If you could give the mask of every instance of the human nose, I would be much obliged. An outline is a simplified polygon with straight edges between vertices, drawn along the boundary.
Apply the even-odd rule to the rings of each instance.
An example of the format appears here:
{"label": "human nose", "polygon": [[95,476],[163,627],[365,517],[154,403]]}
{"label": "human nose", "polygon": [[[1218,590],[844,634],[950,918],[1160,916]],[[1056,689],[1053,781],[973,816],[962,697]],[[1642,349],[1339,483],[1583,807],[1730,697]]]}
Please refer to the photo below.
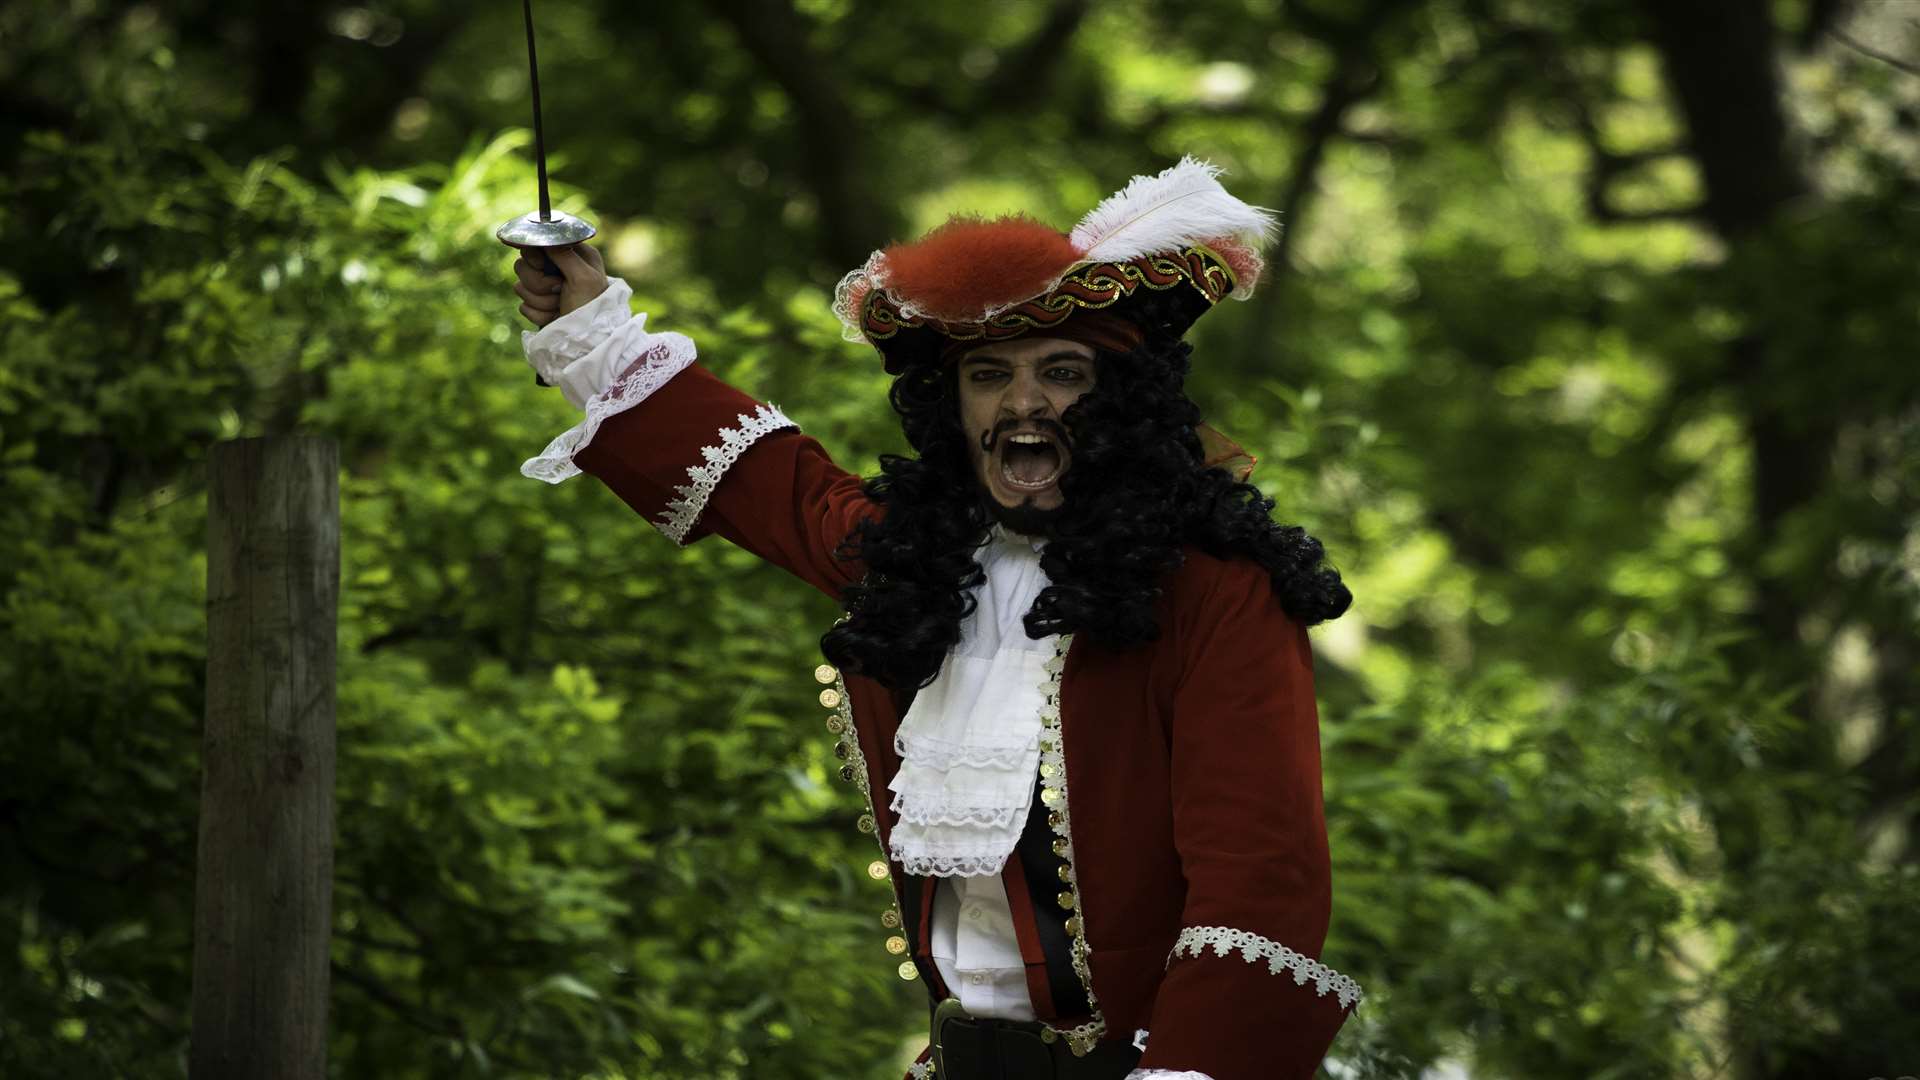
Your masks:
{"label": "human nose", "polygon": [[1017,418],[1041,415],[1047,410],[1049,404],[1036,374],[1024,368],[1013,371],[1004,405]]}

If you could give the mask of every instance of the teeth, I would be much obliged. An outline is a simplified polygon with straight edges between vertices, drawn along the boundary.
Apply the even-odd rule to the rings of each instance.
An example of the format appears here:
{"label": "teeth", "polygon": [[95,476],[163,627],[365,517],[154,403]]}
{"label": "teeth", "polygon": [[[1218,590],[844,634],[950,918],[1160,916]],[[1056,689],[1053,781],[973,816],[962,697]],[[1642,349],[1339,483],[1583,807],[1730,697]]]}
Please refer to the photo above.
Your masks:
{"label": "teeth", "polygon": [[1029,434],[1017,434],[1009,437],[1009,441],[1023,444],[1042,445],[1049,444],[1051,440],[1041,435]]}

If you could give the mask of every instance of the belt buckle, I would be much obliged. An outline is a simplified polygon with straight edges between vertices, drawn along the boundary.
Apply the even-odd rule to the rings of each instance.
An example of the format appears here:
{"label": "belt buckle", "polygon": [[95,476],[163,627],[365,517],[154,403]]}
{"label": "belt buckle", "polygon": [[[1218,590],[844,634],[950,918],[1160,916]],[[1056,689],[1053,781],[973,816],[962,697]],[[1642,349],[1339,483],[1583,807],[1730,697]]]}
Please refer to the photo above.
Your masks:
{"label": "belt buckle", "polygon": [[967,1020],[974,1019],[957,997],[950,997],[942,1000],[936,1005],[932,1019],[931,1043],[935,1077],[945,1077],[949,1075],[943,1056],[942,1037],[944,1027],[949,1020]]}

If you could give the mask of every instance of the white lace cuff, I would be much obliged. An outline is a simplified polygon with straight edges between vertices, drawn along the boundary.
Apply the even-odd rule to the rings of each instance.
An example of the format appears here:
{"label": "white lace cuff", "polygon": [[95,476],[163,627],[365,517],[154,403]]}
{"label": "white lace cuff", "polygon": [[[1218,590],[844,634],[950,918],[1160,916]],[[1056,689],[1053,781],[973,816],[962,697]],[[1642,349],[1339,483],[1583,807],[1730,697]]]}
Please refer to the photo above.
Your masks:
{"label": "white lace cuff", "polygon": [[645,313],[633,317],[586,356],[569,364],[559,378],[572,399],[571,387],[591,384],[602,365],[617,362],[613,357],[624,356],[632,358],[617,380],[585,400],[585,419],[555,438],[543,452],[520,466],[522,475],[556,484],[580,473],[572,458],[590,442],[603,423],[609,418],[637,405],[696,359],[697,351],[692,340],[680,333],[649,334],[644,331]]}
{"label": "white lace cuff", "polygon": [[1248,931],[1224,927],[1187,927],[1180,934],[1169,956],[1168,963],[1183,955],[1199,957],[1209,948],[1223,958],[1238,948],[1249,965],[1266,958],[1270,973],[1278,975],[1284,970],[1292,970],[1296,985],[1304,985],[1311,979],[1318,995],[1323,996],[1330,991],[1336,993],[1343,1007],[1358,1003],[1364,995],[1354,980],[1284,945]]}
{"label": "white lace cuff", "polygon": [[560,385],[571,403],[578,407],[613,381],[614,372],[606,370],[605,360],[599,366],[597,383],[585,369],[576,373],[575,386],[571,387],[563,380],[568,368],[602,348],[614,334],[628,324],[632,317],[629,305],[632,292],[624,279],[609,278],[608,287],[585,305],[556,319],[538,331],[522,331],[522,343],[528,362],[542,379],[551,384]]}
{"label": "white lace cuff", "polygon": [[1124,1080],[1213,1080],[1209,1075],[1200,1072],[1188,1070],[1178,1071],[1156,1069],[1136,1070],[1128,1073]]}

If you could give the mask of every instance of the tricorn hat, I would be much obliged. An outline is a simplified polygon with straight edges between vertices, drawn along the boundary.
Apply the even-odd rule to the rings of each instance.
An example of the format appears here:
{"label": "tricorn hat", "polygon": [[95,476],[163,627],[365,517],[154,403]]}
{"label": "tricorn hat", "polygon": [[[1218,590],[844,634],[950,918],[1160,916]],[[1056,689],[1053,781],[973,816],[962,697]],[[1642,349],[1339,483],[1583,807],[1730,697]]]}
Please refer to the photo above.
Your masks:
{"label": "tricorn hat", "polygon": [[1014,338],[1036,330],[1064,330],[1067,322],[1089,310],[1128,316],[1142,297],[1161,293],[1177,302],[1152,305],[1160,322],[1177,335],[1224,297],[1250,297],[1261,270],[1260,250],[1276,229],[1274,214],[1233,197],[1218,181],[1219,167],[1188,157],[1155,176],[1138,176],[1091,211],[1067,234],[1024,215],[988,220],[958,215],[915,242],[875,251],[863,266],[846,275],[836,291],[835,308],[849,340],[866,341],[881,351],[889,374],[952,352],[947,342],[984,343]]}
{"label": "tricorn hat", "polygon": [[[1139,176],[1095,207],[1068,234],[1024,215],[995,219],[955,216],[917,241],[878,250],[839,283],[834,306],[848,340],[869,342],[881,353],[887,373],[898,375],[915,364],[944,362],[973,347],[1038,332],[1113,348],[1134,345],[1151,329],[1180,335],[1223,298],[1249,298],[1262,270],[1261,249],[1277,228],[1274,214],[1233,197],[1217,180],[1220,168],[1187,156],[1156,176]],[[1202,424],[1200,431],[1208,460],[1246,478],[1254,459],[1231,440]]]}

